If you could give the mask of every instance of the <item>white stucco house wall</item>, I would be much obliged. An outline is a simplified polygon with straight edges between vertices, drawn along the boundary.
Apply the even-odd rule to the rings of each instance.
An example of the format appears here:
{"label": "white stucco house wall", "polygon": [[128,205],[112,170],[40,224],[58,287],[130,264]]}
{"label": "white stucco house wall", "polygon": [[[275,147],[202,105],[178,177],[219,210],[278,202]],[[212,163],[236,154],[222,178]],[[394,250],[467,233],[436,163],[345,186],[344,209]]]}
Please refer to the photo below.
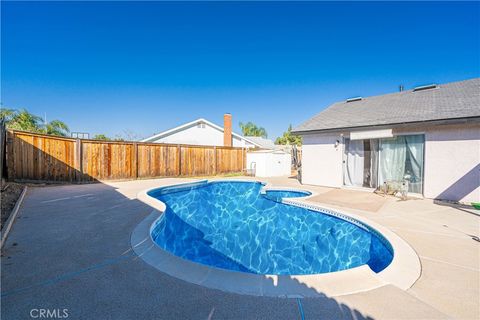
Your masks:
{"label": "white stucco house wall", "polygon": [[[140,141],[144,142],[159,143],[180,144],[214,146],[228,146],[248,148],[253,148],[260,147],[259,145],[251,140],[231,131],[231,115],[227,114],[223,117],[225,122],[223,127],[217,125],[205,119],[201,118],[195,120],[181,125],[154,135]],[[229,130],[224,130],[225,127],[229,127]]]}
{"label": "white stucco house wall", "polygon": [[350,99],[333,104],[295,129],[294,133],[303,136],[302,159],[302,183],[339,188],[354,188],[375,189],[392,180],[408,180],[409,192],[422,195],[427,198],[457,201],[467,203],[480,201],[480,78],[451,83],[419,87],[414,89],[380,96]]}

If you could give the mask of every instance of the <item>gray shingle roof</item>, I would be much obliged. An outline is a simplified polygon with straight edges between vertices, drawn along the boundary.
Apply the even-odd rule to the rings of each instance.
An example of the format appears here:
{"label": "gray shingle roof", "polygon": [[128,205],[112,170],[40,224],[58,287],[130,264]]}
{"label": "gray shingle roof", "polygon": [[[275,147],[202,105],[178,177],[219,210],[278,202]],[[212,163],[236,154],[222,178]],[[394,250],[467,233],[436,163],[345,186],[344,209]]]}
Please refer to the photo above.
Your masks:
{"label": "gray shingle roof", "polygon": [[245,138],[246,138],[253,142],[257,144],[262,148],[269,149],[275,149],[275,145],[273,141],[269,139],[266,139],[262,137],[250,136],[245,136]]}
{"label": "gray shingle roof", "polygon": [[411,90],[366,98],[359,101],[348,102],[344,101],[335,103],[326,109],[293,130],[297,133],[308,131],[316,131],[368,126],[373,126],[425,121],[429,121],[462,118],[480,117],[480,78],[439,85],[436,88],[418,91]]}

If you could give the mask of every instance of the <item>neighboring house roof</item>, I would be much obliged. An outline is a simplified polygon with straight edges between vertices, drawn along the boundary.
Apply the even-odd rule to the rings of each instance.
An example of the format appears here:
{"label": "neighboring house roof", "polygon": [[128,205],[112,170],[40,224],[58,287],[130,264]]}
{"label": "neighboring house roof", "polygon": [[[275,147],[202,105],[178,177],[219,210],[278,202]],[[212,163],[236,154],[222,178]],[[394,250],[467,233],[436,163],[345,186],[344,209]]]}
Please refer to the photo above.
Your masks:
{"label": "neighboring house roof", "polygon": [[293,130],[297,134],[317,131],[332,130],[350,128],[412,123],[429,121],[474,118],[480,117],[480,78],[439,85],[434,88],[419,90],[410,90],[378,96],[374,96],[358,100],[354,99],[350,102],[345,101],[337,102]]}
{"label": "neighboring house roof", "polygon": [[[183,130],[184,129],[194,126],[200,123],[204,123],[222,132],[224,131],[224,128],[217,125],[203,118],[200,118],[195,120],[181,125],[154,135],[144,139],[140,141],[143,142],[148,142],[155,141],[169,135]],[[257,143],[236,133],[232,132],[232,136],[234,136],[242,140],[244,140],[258,147],[261,147]]]}
{"label": "neighboring house roof", "polygon": [[273,141],[272,140],[261,137],[251,136],[244,137],[252,141],[256,144],[261,148],[266,149],[275,149],[276,147]]}

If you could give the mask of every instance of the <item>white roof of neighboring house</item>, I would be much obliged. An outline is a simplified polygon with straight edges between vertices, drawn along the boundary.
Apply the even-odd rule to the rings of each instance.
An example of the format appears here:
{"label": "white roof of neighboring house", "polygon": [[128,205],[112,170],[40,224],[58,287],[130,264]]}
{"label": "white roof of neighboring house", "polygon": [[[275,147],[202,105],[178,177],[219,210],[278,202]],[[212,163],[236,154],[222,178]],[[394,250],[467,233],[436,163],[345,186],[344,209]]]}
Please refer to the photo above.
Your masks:
{"label": "white roof of neighboring house", "polygon": [[[157,140],[174,133],[198,124],[199,123],[204,123],[222,132],[224,131],[224,128],[217,125],[203,118],[200,118],[195,120],[181,125],[154,135],[150,137],[140,140],[142,142],[148,142]],[[236,133],[232,132],[232,136],[234,136],[242,140],[244,140],[258,147],[262,147],[259,144],[253,141],[249,138],[244,137]]]}
{"label": "white roof of neighboring house", "polygon": [[276,149],[264,149],[258,150],[259,149],[255,150],[249,151],[249,153],[265,153],[282,154],[289,154],[291,153],[284,151],[286,150]]}
{"label": "white roof of neighboring house", "polygon": [[252,141],[257,144],[262,148],[267,149],[275,149],[276,147],[273,141],[272,140],[261,137],[253,136],[247,136],[246,138]]}

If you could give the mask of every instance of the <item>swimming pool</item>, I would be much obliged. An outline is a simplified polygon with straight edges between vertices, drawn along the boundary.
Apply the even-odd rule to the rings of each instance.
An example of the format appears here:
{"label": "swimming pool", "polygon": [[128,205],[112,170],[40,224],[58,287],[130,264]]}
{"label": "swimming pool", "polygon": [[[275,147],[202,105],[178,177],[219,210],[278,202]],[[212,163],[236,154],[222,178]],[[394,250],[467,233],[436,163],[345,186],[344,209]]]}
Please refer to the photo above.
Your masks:
{"label": "swimming pool", "polygon": [[281,202],[283,198],[290,198],[303,197],[311,195],[311,192],[306,191],[292,190],[279,190],[273,189],[275,190],[265,190],[263,194],[263,196],[269,199],[274,201]]}
{"label": "swimming pool", "polygon": [[181,258],[212,267],[255,274],[286,275],[303,275],[333,272],[368,265],[374,272],[379,272],[389,265],[393,257],[392,249],[387,240],[366,225],[352,219],[348,221],[325,213],[283,203],[282,198],[304,196],[311,194],[303,191],[271,190],[263,191],[264,186],[258,182],[221,181],[205,182],[195,184],[165,187],[149,191],[148,195],[165,203],[166,209],[164,213],[152,226],[150,231],[153,241],[161,248]]}

